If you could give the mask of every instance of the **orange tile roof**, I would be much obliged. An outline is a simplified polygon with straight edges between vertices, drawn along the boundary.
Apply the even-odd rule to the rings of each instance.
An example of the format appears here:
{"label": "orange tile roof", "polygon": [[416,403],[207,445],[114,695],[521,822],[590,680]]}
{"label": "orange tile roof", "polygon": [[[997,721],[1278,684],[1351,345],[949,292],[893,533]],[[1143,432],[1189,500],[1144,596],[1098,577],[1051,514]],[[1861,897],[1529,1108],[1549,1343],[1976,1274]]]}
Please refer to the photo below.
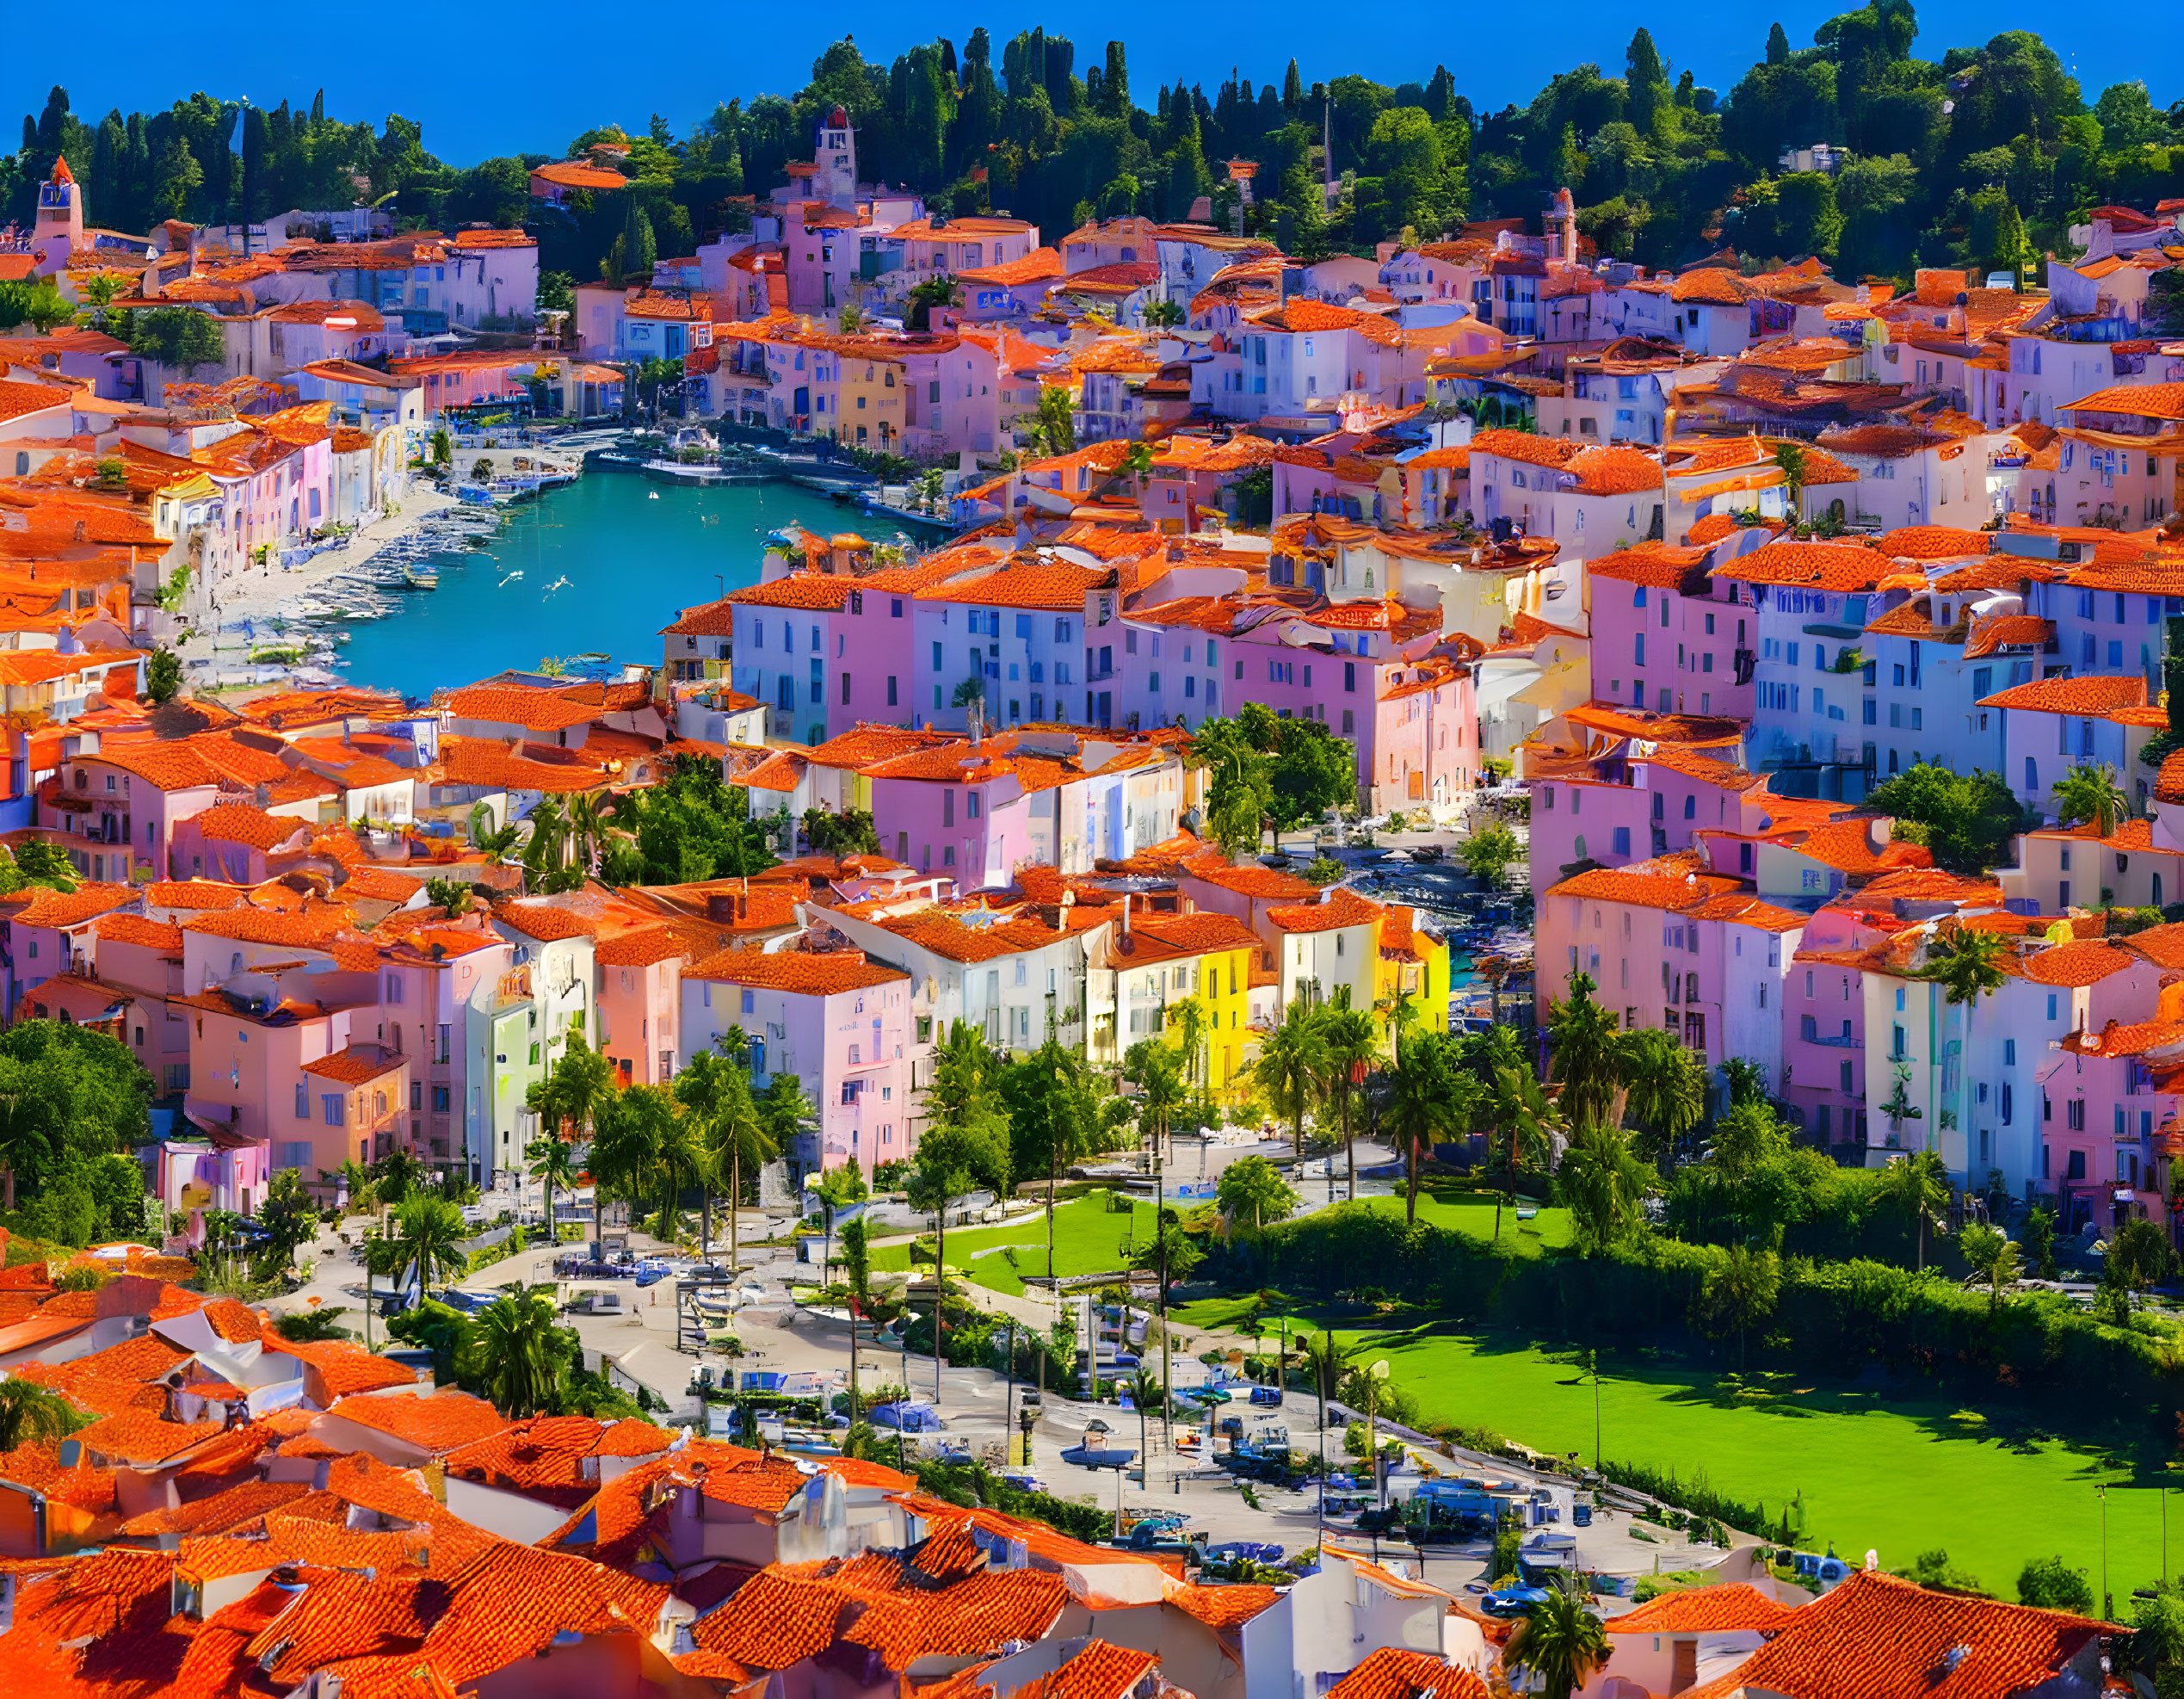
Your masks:
{"label": "orange tile roof", "polygon": [[2147,698],[2145,680],[2141,676],[2064,677],[2035,680],[2006,689],[1978,701],[1978,707],[2002,707],[2076,716],[2099,716],[2115,709],[2145,705]]}
{"label": "orange tile roof", "polygon": [[807,996],[831,996],[907,979],[902,971],[867,961],[861,953],[851,951],[816,954],[797,951],[767,952],[746,949],[727,949],[708,956],[685,969],[683,979],[721,981]]}
{"label": "orange tile roof", "polygon": [[528,731],[559,731],[586,724],[600,714],[595,706],[571,701],[566,695],[550,690],[518,686],[480,684],[453,690],[447,698],[447,709],[456,719],[489,723],[516,725]]}
{"label": "orange tile roof", "polygon": [[1885,533],[1878,541],[1881,552],[1892,556],[1920,559],[1946,559],[1968,556],[1983,556],[1990,553],[1992,533],[1936,525],[1914,525]]}
{"label": "orange tile roof", "polygon": [[510,1418],[501,1416],[490,1403],[460,1392],[445,1388],[428,1396],[401,1393],[348,1397],[340,1400],[330,1412],[432,1452],[447,1452],[478,1441],[510,1425]]}
{"label": "orange tile roof", "polygon": [[377,1045],[352,1042],[342,1049],[303,1065],[302,1072],[348,1086],[360,1085],[407,1066],[407,1059],[398,1053],[384,1050]]}
{"label": "orange tile roof", "polygon": [[1749,1630],[1770,1631],[1785,1626],[1793,1614],[1792,1609],[1779,1604],[1749,1584],[1724,1584],[1683,1588],[1666,1593],[1623,1615],[1606,1619],[1603,1625],[1610,1634],[1657,1634],[1730,1632]]}
{"label": "orange tile roof", "polygon": [[1318,902],[1268,909],[1266,918],[1279,930],[1291,933],[1313,933],[1373,924],[1388,911],[1344,887],[1333,887]]}
{"label": "orange tile roof", "polygon": [[1814,1603],[1798,1608],[1769,1641],[1723,1677],[1687,1691],[1687,1699],[1725,1699],[1740,1691],[1764,1692],[1788,1699],[2005,1699],[2043,1684],[2104,1630],[2101,1624],[2077,1616],[1959,1594],[1932,1591],[1877,1571],[1859,1570]]}
{"label": "orange tile roof", "polygon": [[520,899],[500,904],[491,911],[492,920],[539,942],[551,942],[596,934],[597,924],[582,913],[551,898]]}
{"label": "orange tile roof", "polygon": [[1587,561],[1584,568],[1589,576],[1658,588],[1675,588],[1708,559],[1712,550],[1703,547],[1681,547],[1657,541],[1648,541],[1617,549]]}
{"label": "orange tile roof", "polygon": [[901,1671],[920,1658],[970,1658],[998,1654],[1010,1640],[1036,1641],[1052,1631],[1070,1598],[1069,1587],[1059,1574],[1027,1568],[979,1572],[937,1591],[895,1596],[870,1605],[844,1637],[849,1643],[871,1648],[890,1671]]}
{"label": "orange tile roof", "polygon": [[1434,1699],[1485,1699],[1489,1690],[1484,1681],[1472,1671],[1454,1665],[1431,1653],[1391,1646],[1374,1650],[1331,1688],[1327,1699],[1417,1699],[1417,1695],[1432,1694]]}
{"label": "orange tile roof", "polygon": [[136,1464],[157,1464],[176,1457],[209,1439],[219,1437],[225,1430],[219,1423],[184,1424],[167,1421],[150,1412],[130,1411],[96,1421],[71,1436],[88,1451]]}
{"label": "orange tile roof", "polygon": [[1797,585],[1815,584],[1829,590],[1870,590],[1889,571],[1890,557],[1876,550],[1854,545],[1778,541],[1714,566],[1714,576],[1747,582]]}
{"label": "orange tile roof", "polygon": [[974,573],[929,586],[916,592],[918,600],[968,603],[1057,611],[1083,610],[1088,591],[1114,584],[1114,569],[1080,567],[1067,562],[1019,555],[987,571]]}
{"label": "orange tile roof", "polygon": [[237,843],[263,851],[272,850],[310,828],[308,822],[293,817],[275,816],[253,805],[238,802],[219,804],[191,818],[201,836],[208,841]]}
{"label": "orange tile roof", "polygon": [[2132,956],[2105,942],[2077,941],[2053,946],[2023,959],[2023,977],[2042,985],[2074,988],[2085,988],[2133,965]]}

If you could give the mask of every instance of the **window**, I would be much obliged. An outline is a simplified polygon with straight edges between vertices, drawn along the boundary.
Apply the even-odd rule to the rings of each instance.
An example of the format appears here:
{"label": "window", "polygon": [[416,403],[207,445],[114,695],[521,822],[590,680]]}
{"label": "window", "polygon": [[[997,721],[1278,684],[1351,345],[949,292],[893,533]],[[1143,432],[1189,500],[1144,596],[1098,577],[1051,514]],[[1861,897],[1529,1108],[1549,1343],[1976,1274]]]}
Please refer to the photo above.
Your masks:
{"label": "window", "polygon": [[295,1117],[300,1120],[308,1120],[310,1116],[309,1093],[307,1083],[299,1081],[295,1087],[294,1102]]}
{"label": "window", "polygon": [[323,1094],[321,1100],[324,1123],[333,1128],[344,1125],[344,1100],[342,1095],[337,1093]]}

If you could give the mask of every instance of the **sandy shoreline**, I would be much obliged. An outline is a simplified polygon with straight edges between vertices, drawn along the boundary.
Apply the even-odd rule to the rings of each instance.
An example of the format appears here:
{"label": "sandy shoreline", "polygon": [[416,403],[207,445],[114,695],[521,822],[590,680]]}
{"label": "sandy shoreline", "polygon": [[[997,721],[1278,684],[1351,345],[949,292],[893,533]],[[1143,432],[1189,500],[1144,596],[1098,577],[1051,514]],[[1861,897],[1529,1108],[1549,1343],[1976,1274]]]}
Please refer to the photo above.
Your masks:
{"label": "sandy shoreline", "polygon": [[218,627],[204,647],[204,632],[189,645],[189,652],[201,658],[208,646],[215,653],[244,651],[250,643],[241,629],[245,621],[262,621],[285,611],[285,604],[336,576],[357,569],[386,545],[416,530],[429,516],[458,504],[456,499],[420,482],[412,487],[399,512],[379,520],[346,541],[340,547],[320,553],[299,567],[256,569],[219,586],[215,593]]}

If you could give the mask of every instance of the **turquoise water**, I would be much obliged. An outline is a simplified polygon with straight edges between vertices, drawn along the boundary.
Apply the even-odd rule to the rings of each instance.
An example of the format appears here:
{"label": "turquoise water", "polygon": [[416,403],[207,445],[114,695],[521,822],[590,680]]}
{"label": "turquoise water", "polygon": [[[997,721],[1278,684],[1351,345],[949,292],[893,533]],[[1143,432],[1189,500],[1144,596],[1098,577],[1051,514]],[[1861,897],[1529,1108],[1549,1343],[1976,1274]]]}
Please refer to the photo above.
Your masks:
{"label": "turquoise water", "polygon": [[870,529],[861,513],[788,484],[707,489],[658,485],[632,474],[593,470],[572,485],[505,510],[501,531],[486,547],[440,553],[438,590],[403,595],[399,611],[382,620],[353,625],[341,672],[348,682],[424,699],[438,688],[469,683],[513,668],[534,668],[545,658],[602,652],[615,660],[658,664],[663,653],[659,630],[676,618],[677,610],[758,581],[765,534],[792,522],[821,532]]}

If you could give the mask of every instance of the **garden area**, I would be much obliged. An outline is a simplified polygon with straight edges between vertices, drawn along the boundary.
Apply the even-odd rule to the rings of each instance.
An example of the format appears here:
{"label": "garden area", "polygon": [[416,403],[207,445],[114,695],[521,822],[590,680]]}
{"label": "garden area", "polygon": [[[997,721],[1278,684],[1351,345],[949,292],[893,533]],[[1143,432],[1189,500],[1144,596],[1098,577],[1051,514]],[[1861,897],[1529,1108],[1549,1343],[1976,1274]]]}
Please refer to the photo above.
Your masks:
{"label": "garden area", "polygon": [[[1153,1211],[1150,1200],[1133,1202],[1126,1211],[1114,1207],[1117,1194],[1101,1189],[1058,1204],[1054,1214],[1054,1266],[1064,1278],[1117,1270],[1126,1264],[1121,1247],[1126,1237],[1140,1245],[1153,1238]],[[950,1230],[947,1245],[947,1263],[966,1280],[1007,1295],[1022,1295],[1025,1277],[1048,1275],[1046,1216],[1043,1209],[1002,1226]],[[902,1272],[910,1269],[910,1242],[874,1245],[870,1262],[875,1273]]]}

